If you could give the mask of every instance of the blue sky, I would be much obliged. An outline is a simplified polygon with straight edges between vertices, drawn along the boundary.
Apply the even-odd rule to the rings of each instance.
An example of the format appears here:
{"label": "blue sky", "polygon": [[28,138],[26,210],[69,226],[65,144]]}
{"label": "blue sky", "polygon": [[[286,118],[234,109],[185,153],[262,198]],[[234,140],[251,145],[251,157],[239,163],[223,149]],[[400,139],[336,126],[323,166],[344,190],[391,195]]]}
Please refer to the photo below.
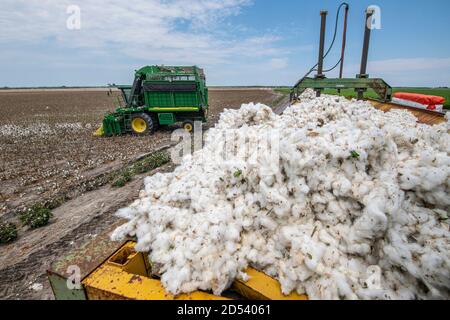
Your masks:
{"label": "blue sky", "polygon": [[[316,62],[317,56],[321,9],[329,10],[327,44],[331,40],[336,10],[341,1],[327,0],[138,0],[126,2],[122,0],[58,0],[0,0],[0,49],[0,86],[104,85],[108,83],[131,83],[134,70],[146,64],[196,64],[205,68],[209,85],[292,85]],[[352,77],[358,72],[362,45],[365,7],[376,4],[381,10],[381,30],[373,30],[368,73],[374,77],[382,77],[393,86],[450,86],[450,41],[447,15],[450,10],[450,0],[371,0],[349,0],[350,10],[345,76]],[[66,27],[68,16],[67,7],[77,5],[81,11],[81,29],[71,31]],[[326,68],[338,61],[341,33],[337,45],[326,61]]]}

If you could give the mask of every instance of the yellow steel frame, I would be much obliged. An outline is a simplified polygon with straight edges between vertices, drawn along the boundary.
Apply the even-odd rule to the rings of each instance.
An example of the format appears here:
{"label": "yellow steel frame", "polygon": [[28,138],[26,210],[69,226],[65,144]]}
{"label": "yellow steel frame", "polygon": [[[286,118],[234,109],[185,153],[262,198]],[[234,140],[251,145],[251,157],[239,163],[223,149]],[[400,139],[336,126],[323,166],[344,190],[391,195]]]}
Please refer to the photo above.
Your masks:
{"label": "yellow steel frame", "polygon": [[[189,294],[182,294],[175,296],[166,292],[159,279],[155,279],[150,276],[151,272],[151,266],[147,259],[147,255],[134,251],[135,241],[128,241],[102,264],[86,277],[82,282],[84,288],[88,299],[93,300],[116,300],[120,299],[153,300],[227,300],[227,298],[200,291],[193,292]],[[307,300],[306,296],[293,293],[285,297],[281,292],[280,284],[274,279],[256,270],[249,268],[246,272],[251,277],[249,281],[234,281],[232,289],[241,295],[245,298],[255,300]]]}
{"label": "yellow steel frame", "polygon": [[135,242],[129,240],[126,244],[82,281],[82,282],[89,300],[108,300],[125,299],[148,300],[221,300],[226,299],[203,292],[197,292],[175,296],[165,292],[160,280],[149,277],[150,267],[146,255],[134,251]]}
{"label": "yellow steel frame", "polygon": [[263,273],[252,268],[248,268],[245,272],[251,277],[247,282],[240,280],[236,280],[233,285],[232,289],[239,293],[243,296],[249,299],[254,300],[308,300],[308,297],[305,295],[300,295],[294,292],[288,295],[283,295],[281,289],[279,282]]}

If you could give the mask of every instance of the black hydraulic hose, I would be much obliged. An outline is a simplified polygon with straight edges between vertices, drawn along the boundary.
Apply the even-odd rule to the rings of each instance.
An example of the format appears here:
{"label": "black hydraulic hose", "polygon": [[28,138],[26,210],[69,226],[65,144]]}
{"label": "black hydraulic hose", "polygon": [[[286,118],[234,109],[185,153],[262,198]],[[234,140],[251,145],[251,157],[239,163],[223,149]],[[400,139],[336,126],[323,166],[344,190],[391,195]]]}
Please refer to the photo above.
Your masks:
{"label": "black hydraulic hose", "polygon": [[336,38],[338,29],[339,17],[340,11],[344,5],[345,6],[348,8],[349,8],[349,4],[345,2],[342,2],[338,8],[336,16],[335,28],[334,33],[333,39],[329,48],[327,52],[325,53],[324,58],[329,54],[334,45]]}
{"label": "black hydraulic hose", "polygon": [[[336,15],[335,29],[332,41],[328,49],[324,55],[324,59],[326,58],[331,51],[334,45],[337,35],[339,19],[340,12],[343,7],[345,6],[349,9],[349,4],[345,2],[344,2],[339,5]],[[305,75],[305,76],[300,79],[293,88],[297,87],[300,82],[305,78],[312,72],[318,70],[314,69],[318,66],[317,62]],[[323,72],[328,72],[336,68],[342,60],[342,56],[341,58],[337,64],[332,68],[328,70],[324,70]]]}
{"label": "black hydraulic hose", "polygon": [[342,56],[339,60],[332,68],[328,69],[327,69],[323,71],[324,73],[329,72],[333,70],[341,63],[342,59]]}
{"label": "black hydraulic hose", "polygon": [[[347,6],[345,7],[349,8],[349,4],[345,2],[342,2],[338,8],[336,16],[335,28],[333,38],[328,50],[326,52],[324,56],[325,59],[331,51],[335,43],[335,42],[337,35],[339,19],[340,12],[342,8],[342,7]],[[337,67],[335,65],[333,68],[326,70],[322,71],[324,72],[328,72],[333,70]],[[308,75],[313,71],[318,71],[314,68],[318,65],[316,64],[313,68],[313,70],[308,73]],[[342,57],[337,64],[338,65],[342,59]]]}

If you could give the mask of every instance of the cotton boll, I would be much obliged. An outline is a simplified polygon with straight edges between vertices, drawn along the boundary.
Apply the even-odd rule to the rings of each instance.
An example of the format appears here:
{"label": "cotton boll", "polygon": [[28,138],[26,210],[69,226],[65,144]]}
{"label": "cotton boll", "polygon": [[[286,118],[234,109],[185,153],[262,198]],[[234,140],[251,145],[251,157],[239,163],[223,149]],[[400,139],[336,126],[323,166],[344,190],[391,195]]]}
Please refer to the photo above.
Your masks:
{"label": "cotton boll", "polygon": [[338,244],[338,240],[337,240],[333,237],[324,229],[323,229],[318,232],[318,233],[320,241],[331,247],[329,247],[332,251]]}
{"label": "cotton boll", "polygon": [[131,208],[123,208],[118,210],[116,214],[117,217],[124,219],[126,219],[130,220],[134,218],[136,214],[136,210],[130,207]]}
{"label": "cotton boll", "polygon": [[277,228],[278,224],[273,220],[269,217],[267,216],[263,216],[260,221],[261,225],[262,226],[267,229],[271,231],[275,230]]}
{"label": "cotton boll", "polygon": [[[450,285],[447,280],[450,276],[449,260],[434,252],[430,252],[421,256],[421,260],[422,268],[424,275],[424,282],[430,283],[430,287],[441,286],[450,289]],[[441,271],[438,273],[434,272],[437,270]]]}
{"label": "cotton boll", "polygon": [[229,225],[225,233],[225,238],[230,241],[239,241],[240,237],[240,228],[236,225]]}
{"label": "cotton boll", "polygon": [[133,223],[130,222],[121,226],[120,226],[114,230],[110,237],[112,241],[123,241],[128,235],[132,236],[135,234],[134,229],[135,227]]}
{"label": "cotton boll", "polygon": [[339,176],[337,181],[335,181],[332,185],[333,189],[333,193],[337,196],[347,196],[351,190],[352,186],[351,182],[343,176]]}

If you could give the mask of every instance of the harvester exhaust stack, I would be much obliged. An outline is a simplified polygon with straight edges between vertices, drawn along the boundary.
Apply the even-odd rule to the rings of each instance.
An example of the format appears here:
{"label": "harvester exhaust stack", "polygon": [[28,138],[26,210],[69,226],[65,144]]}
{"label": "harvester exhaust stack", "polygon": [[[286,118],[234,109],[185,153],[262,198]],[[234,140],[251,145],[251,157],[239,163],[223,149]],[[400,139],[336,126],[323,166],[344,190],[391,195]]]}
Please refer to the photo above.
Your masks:
{"label": "harvester exhaust stack", "polygon": [[[361,61],[360,72],[357,76],[357,78],[369,78],[369,75],[367,73],[368,54],[369,52],[370,41],[372,25],[372,17],[374,12],[373,9],[369,8],[366,11],[365,29],[364,36],[364,41],[363,45]],[[358,98],[359,100],[363,99],[363,95],[364,91],[360,90],[358,92]]]}
{"label": "harvester exhaust stack", "polygon": [[343,71],[345,56],[346,41],[347,35],[348,14],[349,10],[349,7],[348,4],[345,8],[344,26],[342,42],[341,55],[340,69],[339,78],[343,79]]}
{"label": "harvester exhaust stack", "polygon": [[[321,11],[320,16],[321,14],[321,20],[320,41],[319,50],[318,65],[316,77],[317,78],[325,78],[325,76],[323,73],[324,50],[325,40],[326,24],[326,20],[328,12],[326,11]],[[320,92],[317,93],[320,94]]]}

